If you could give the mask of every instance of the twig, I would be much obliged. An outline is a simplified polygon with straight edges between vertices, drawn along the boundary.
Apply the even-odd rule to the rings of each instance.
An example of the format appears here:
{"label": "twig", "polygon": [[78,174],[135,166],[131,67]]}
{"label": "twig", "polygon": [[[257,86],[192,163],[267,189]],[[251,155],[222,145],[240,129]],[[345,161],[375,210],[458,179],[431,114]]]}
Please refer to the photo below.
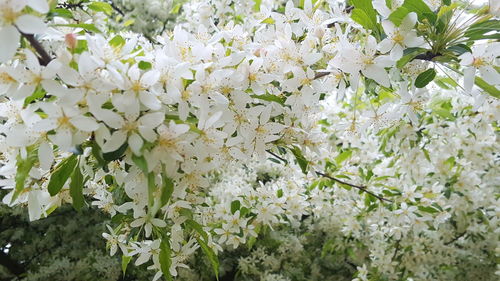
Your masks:
{"label": "twig", "polygon": [[459,239],[465,235],[466,235],[466,232],[465,231],[455,237],[451,240],[447,242],[446,242],[443,244],[447,246],[455,242]]}
{"label": "twig", "polygon": [[114,1],[108,1],[108,2],[113,9],[117,12],[123,16],[125,16],[124,12],[116,6],[113,2]]}
{"label": "twig", "polygon": [[72,3],[74,4],[68,3],[62,3],[58,4],[58,8],[72,9],[83,8],[83,2],[85,1],[80,1],[77,3]]}
{"label": "twig", "polygon": [[[352,184],[350,183],[345,182],[339,179],[333,177],[324,173],[316,171],[316,174],[334,181],[343,184],[356,188],[360,190],[373,196],[381,201],[391,202],[392,203],[393,201],[389,199],[380,196],[368,190],[367,189],[366,187]],[[286,163],[288,163],[288,161],[270,150],[266,150],[266,152],[267,152],[278,159]]]}
{"label": "twig", "polygon": [[33,34],[28,34],[21,32],[20,32],[23,37],[25,37],[40,56],[39,61],[41,65],[46,66],[52,61],[52,58],[47,52],[41,44],[34,36]]}
{"label": "twig", "polygon": [[288,161],[280,156],[276,154],[270,150],[266,150],[266,152],[267,152],[278,159],[286,163],[288,163]]}
{"label": "twig", "polygon": [[316,171],[316,174],[342,184],[350,186],[358,189],[375,197],[381,201],[391,202],[392,203],[393,201],[386,198],[380,196],[370,191],[364,186],[355,185],[341,180],[328,175],[321,172]]}
{"label": "twig", "polygon": [[321,78],[330,74],[332,72],[319,72],[315,74],[314,79],[314,80],[317,79]]}

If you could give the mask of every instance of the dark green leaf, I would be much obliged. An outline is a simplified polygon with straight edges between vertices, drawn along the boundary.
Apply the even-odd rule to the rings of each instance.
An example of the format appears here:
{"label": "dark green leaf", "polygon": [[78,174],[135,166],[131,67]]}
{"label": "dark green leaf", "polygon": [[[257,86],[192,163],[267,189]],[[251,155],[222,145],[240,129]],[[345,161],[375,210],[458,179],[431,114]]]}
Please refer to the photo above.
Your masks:
{"label": "dark green leaf", "polygon": [[119,159],[123,155],[126,150],[128,146],[128,143],[126,142],[115,151],[106,153],[103,153],[103,159],[107,161],[113,161]]}
{"label": "dark green leaf", "polygon": [[49,181],[48,186],[48,191],[51,196],[55,196],[62,188],[72,174],[77,164],[77,159],[76,155],[72,155],[65,159],[57,166],[55,170],[52,174]]}
{"label": "dark green leaf", "polygon": [[84,203],[83,187],[84,185],[84,178],[78,165],[79,164],[77,164],[73,172],[71,177],[70,188],[70,195],[72,198],[72,203],[73,207],[77,210],[79,210],[83,207]]}
{"label": "dark green leaf", "polygon": [[191,219],[187,219],[184,223],[190,228],[196,231],[204,240],[204,241],[208,242],[208,234],[204,231],[202,226],[197,222]]}
{"label": "dark green leaf", "polygon": [[418,88],[422,88],[429,84],[435,77],[436,75],[436,71],[432,68],[423,72],[418,75],[415,81],[415,86]]}
{"label": "dark green leaf", "polygon": [[138,65],[138,67],[142,70],[148,70],[152,68],[152,64],[149,62],[144,61],[140,61]]}
{"label": "dark green leaf", "polygon": [[307,159],[304,157],[299,147],[295,146],[292,146],[294,147],[290,149],[291,151],[295,157],[303,173],[305,174],[307,173],[308,163]]}
{"label": "dark green leaf", "polygon": [[165,206],[169,201],[171,197],[174,190],[174,183],[171,178],[167,177],[165,174],[165,172],[163,172],[162,174],[162,178],[163,186],[162,184],[161,202],[161,206]]}
{"label": "dark green leaf", "polygon": [[241,205],[240,201],[239,200],[235,200],[231,202],[231,213],[233,214],[240,209]]}
{"label": "dark green leaf", "polygon": [[205,254],[209,260],[211,264],[213,269],[216,276],[216,279],[219,280],[219,262],[217,257],[213,250],[202,240],[200,238],[196,238],[202,249],[202,250]]}

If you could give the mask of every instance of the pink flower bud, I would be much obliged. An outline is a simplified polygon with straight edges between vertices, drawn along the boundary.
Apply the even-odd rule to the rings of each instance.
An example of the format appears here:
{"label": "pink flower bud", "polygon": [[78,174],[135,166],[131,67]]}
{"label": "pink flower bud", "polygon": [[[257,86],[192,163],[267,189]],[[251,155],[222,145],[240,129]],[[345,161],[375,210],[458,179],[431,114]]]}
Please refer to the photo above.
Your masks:
{"label": "pink flower bud", "polygon": [[71,49],[75,49],[77,45],[77,41],[76,34],[70,33],[65,35],[65,41],[69,48]]}

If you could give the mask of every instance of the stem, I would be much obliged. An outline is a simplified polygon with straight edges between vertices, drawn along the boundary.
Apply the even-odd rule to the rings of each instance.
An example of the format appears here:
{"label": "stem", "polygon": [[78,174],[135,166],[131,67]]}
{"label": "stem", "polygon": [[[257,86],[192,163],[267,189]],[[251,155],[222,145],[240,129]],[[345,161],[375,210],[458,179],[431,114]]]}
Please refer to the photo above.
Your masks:
{"label": "stem", "polygon": [[364,186],[357,185],[349,183],[346,182],[326,174],[321,172],[316,171],[316,174],[342,184],[350,186],[356,188],[361,191],[369,194],[373,196],[381,201],[391,202],[392,203],[393,201],[386,198],[380,196],[370,191]]}

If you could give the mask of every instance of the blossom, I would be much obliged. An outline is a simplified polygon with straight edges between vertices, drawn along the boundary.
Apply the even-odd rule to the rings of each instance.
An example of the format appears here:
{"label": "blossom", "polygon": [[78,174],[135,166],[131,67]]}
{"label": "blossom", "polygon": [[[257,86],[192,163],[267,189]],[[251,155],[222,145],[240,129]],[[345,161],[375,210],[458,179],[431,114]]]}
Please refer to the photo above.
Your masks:
{"label": "blossom", "polygon": [[8,61],[14,56],[19,45],[20,37],[21,36],[20,32],[27,34],[36,34],[44,32],[46,25],[41,19],[33,15],[22,13],[26,6],[28,6],[38,12],[43,14],[48,12],[49,8],[47,2],[44,0],[4,0],[0,2],[0,41],[3,42],[0,51],[0,63]]}
{"label": "blossom", "polygon": [[382,25],[387,36],[387,37],[379,43],[378,48],[382,53],[386,53],[390,51],[390,56],[392,60],[399,60],[403,55],[404,48],[409,47],[418,47],[424,43],[423,39],[421,37],[417,37],[416,31],[412,29],[415,26],[417,19],[416,13],[412,12],[407,15],[403,19],[399,26],[397,28],[391,21],[387,20],[383,21]]}

